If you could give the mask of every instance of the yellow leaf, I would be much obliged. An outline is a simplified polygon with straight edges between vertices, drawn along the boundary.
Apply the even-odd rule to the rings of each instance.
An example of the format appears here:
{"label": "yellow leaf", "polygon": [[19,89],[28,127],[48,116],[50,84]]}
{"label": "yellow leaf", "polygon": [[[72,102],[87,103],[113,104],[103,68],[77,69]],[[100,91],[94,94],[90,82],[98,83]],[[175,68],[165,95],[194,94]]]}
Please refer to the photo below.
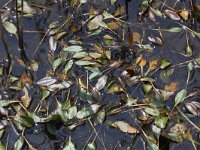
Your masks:
{"label": "yellow leaf", "polygon": [[149,64],[149,68],[147,68],[151,71],[155,69],[156,69],[156,68],[158,64],[158,60],[152,60],[154,61],[150,61]]}
{"label": "yellow leaf", "polygon": [[140,68],[141,67],[144,67],[146,64],[146,59],[142,58],[139,63]]}
{"label": "yellow leaf", "polygon": [[133,34],[132,38],[133,42],[138,43],[140,43],[141,40],[140,33],[136,32],[133,32]]}
{"label": "yellow leaf", "polygon": [[110,29],[114,30],[119,28],[120,27],[118,23],[113,21],[107,24],[109,29]]}
{"label": "yellow leaf", "polygon": [[165,85],[164,89],[168,91],[175,92],[177,89],[177,82],[173,82],[169,85]]}

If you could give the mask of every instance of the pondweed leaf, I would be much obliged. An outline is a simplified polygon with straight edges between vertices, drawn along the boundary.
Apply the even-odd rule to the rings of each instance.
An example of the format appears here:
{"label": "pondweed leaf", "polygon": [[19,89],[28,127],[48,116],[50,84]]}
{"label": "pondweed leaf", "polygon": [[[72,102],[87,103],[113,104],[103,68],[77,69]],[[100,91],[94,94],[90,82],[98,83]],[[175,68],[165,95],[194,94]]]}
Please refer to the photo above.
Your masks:
{"label": "pondweed leaf", "polygon": [[15,25],[11,22],[7,21],[6,20],[3,24],[5,29],[6,29],[6,31],[12,34],[17,35],[17,29]]}
{"label": "pondweed leaf", "polygon": [[139,130],[131,125],[124,121],[116,121],[112,123],[111,126],[119,129],[123,132],[132,134],[139,133]]}
{"label": "pondweed leaf", "polygon": [[64,145],[63,150],[76,150],[75,145],[71,140],[71,137],[69,137],[69,139]]}
{"label": "pondweed leaf", "polygon": [[196,116],[200,116],[200,103],[198,102],[192,101],[194,102],[185,103],[185,105],[189,112]]}
{"label": "pondweed leaf", "polygon": [[108,77],[106,76],[108,75],[103,75],[103,76],[99,78],[97,84],[96,82],[95,88],[98,90],[102,90],[105,86],[107,82]]}
{"label": "pondweed leaf", "polygon": [[73,52],[79,52],[83,50],[83,47],[81,46],[75,45],[71,45],[73,46],[69,46],[65,48],[63,48],[64,51]]}
{"label": "pondweed leaf", "polygon": [[174,107],[178,105],[179,104],[184,101],[187,95],[187,91],[184,89],[180,91],[176,94],[175,99],[175,103]]}
{"label": "pondweed leaf", "polygon": [[182,28],[177,27],[173,27],[169,29],[164,29],[164,31],[175,33],[183,31],[182,30]]}
{"label": "pondweed leaf", "polygon": [[0,141],[0,149],[2,150],[6,150],[6,146]]}
{"label": "pondweed leaf", "polygon": [[170,61],[163,59],[161,59],[160,62],[160,69],[164,69],[170,65],[171,64]]}
{"label": "pondweed leaf", "polygon": [[95,104],[93,104],[87,107],[82,108],[80,111],[79,110],[76,116],[78,119],[82,119],[90,116],[94,114],[99,110],[100,106],[101,105]]}
{"label": "pondweed leaf", "polygon": [[150,115],[155,116],[159,116],[160,114],[160,113],[157,109],[153,108],[155,109],[148,107],[146,107],[144,111]]}
{"label": "pondweed leaf", "polygon": [[34,121],[31,117],[25,116],[20,116],[20,120],[22,124],[26,127],[30,128],[34,126],[35,122]]}
{"label": "pondweed leaf", "polygon": [[96,146],[95,142],[90,142],[92,143],[88,143],[85,150],[96,150]]}
{"label": "pondweed leaf", "polygon": [[98,15],[92,19],[87,25],[87,26],[90,31],[93,30],[94,30],[100,27],[107,29],[108,28],[107,24],[103,21],[103,16],[102,15]]}
{"label": "pondweed leaf", "polygon": [[14,145],[14,150],[21,150],[24,144],[24,140],[23,136],[20,136],[17,140]]}
{"label": "pondweed leaf", "polygon": [[168,118],[166,117],[159,117],[155,118],[155,123],[158,127],[162,129],[163,128],[165,128],[168,121]]}
{"label": "pondweed leaf", "polygon": [[86,61],[82,60],[79,60],[75,62],[76,65],[85,66],[91,65],[95,63],[94,62],[88,61],[84,60]]}
{"label": "pondweed leaf", "polygon": [[63,69],[64,74],[67,74],[70,69],[72,68],[73,64],[73,60],[69,60],[65,66],[64,71]]}
{"label": "pondweed leaf", "polygon": [[171,19],[176,20],[180,20],[180,17],[175,11],[169,10],[168,9],[164,11],[164,14],[167,16]]}
{"label": "pondweed leaf", "polygon": [[53,77],[45,77],[41,79],[37,82],[38,85],[45,86],[49,86],[53,84],[57,81],[57,79]]}
{"label": "pondweed leaf", "polygon": [[70,81],[64,81],[62,82],[57,84],[53,84],[49,86],[48,87],[49,92],[50,91],[61,90],[69,88],[72,84]]}
{"label": "pondweed leaf", "polygon": [[53,64],[52,68],[53,66],[53,71],[54,71],[61,65],[62,61],[62,59],[60,58],[56,58],[58,59],[54,60]]}

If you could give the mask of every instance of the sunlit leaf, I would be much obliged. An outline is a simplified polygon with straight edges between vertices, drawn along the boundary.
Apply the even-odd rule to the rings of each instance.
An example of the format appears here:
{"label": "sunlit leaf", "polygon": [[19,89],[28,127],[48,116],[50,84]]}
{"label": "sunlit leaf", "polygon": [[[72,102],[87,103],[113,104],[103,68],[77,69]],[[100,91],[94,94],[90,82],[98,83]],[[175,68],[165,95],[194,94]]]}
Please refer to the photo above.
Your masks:
{"label": "sunlit leaf", "polygon": [[198,102],[192,101],[194,102],[185,103],[185,105],[188,111],[194,115],[196,116],[200,116],[200,103]]}
{"label": "sunlit leaf", "polygon": [[82,46],[76,45],[71,45],[73,46],[69,46],[63,49],[64,51],[73,52],[79,52],[83,50]]}
{"label": "sunlit leaf", "polygon": [[165,128],[168,121],[168,118],[166,117],[157,117],[159,118],[155,118],[155,123],[158,127],[162,129],[163,128]]}
{"label": "sunlit leaf", "polygon": [[87,107],[82,108],[80,111],[79,110],[76,116],[78,119],[82,119],[90,116],[94,114],[99,110],[100,106],[101,105],[95,104],[93,104]]}
{"label": "sunlit leaf", "polygon": [[12,34],[17,35],[17,29],[15,25],[11,22],[7,21],[5,21],[4,24],[3,24],[7,32],[11,33]]}
{"label": "sunlit leaf", "polygon": [[149,114],[153,116],[159,116],[160,114],[160,113],[157,109],[149,108],[151,107],[146,107],[144,111]]}
{"label": "sunlit leaf", "polygon": [[185,99],[187,95],[187,91],[184,89],[180,91],[176,94],[175,99],[175,106],[176,106],[185,100]]}
{"label": "sunlit leaf", "polygon": [[104,88],[107,82],[108,77],[106,76],[108,75],[103,75],[102,77],[98,79],[98,81],[95,86],[96,89],[101,90]]}
{"label": "sunlit leaf", "polygon": [[165,15],[167,16],[171,19],[176,20],[180,20],[180,17],[175,11],[169,10],[168,9],[164,11]]}
{"label": "sunlit leaf", "polygon": [[14,150],[21,150],[24,144],[24,139],[21,135],[17,140],[14,145]]}
{"label": "sunlit leaf", "polygon": [[164,89],[168,91],[175,92],[177,89],[177,82],[173,82],[168,85],[165,85]]}
{"label": "sunlit leaf", "polygon": [[52,77],[45,77],[41,79],[36,83],[39,84],[37,85],[48,86],[55,83],[55,82],[58,80]]}
{"label": "sunlit leaf", "polygon": [[107,24],[103,21],[103,16],[102,15],[98,15],[92,19],[87,25],[88,29],[90,30],[94,30],[100,27],[107,29],[108,28]]}
{"label": "sunlit leaf", "polygon": [[132,134],[139,133],[139,130],[131,125],[124,121],[116,121],[112,123],[111,126],[118,128],[123,132]]}
{"label": "sunlit leaf", "polygon": [[96,144],[93,142],[89,143],[88,143],[86,147],[86,150],[96,150]]}
{"label": "sunlit leaf", "polygon": [[62,62],[62,59],[61,58],[57,58],[53,63],[53,67],[52,65],[54,71],[59,67]]}
{"label": "sunlit leaf", "polygon": [[165,69],[167,67],[171,64],[170,61],[163,59],[161,59],[160,62],[160,67],[161,69]]}
{"label": "sunlit leaf", "polygon": [[64,144],[63,150],[76,150],[75,145],[76,144],[72,143],[71,138],[71,136],[68,141]]}

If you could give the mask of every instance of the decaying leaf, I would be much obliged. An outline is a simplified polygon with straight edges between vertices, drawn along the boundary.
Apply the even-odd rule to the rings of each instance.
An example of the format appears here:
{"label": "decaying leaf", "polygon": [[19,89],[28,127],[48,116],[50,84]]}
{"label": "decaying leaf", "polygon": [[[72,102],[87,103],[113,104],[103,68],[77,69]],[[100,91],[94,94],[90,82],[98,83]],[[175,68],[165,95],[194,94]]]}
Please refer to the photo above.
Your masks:
{"label": "decaying leaf", "polygon": [[198,102],[192,101],[194,102],[185,103],[185,105],[189,112],[196,116],[200,116],[200,103]]}
{"label": "decaying leaf", "polygon": [[168,91],[175,92],[177,89],[177,82],[172,82],[171,84],[167,85],[165,85],[164,89]]}
{"label": "decaying leaf", "polygon": [[180,16],[174,11],[166,9],[164,12],[164,14],[170,18],[171,19],[176,20],[180,20]]}
{"label": "decaying leaf", "polygon": [[99,90],[103,89],[105,86],[107,82],[107,78],[108,79],[107,75],[103,75],[102,77],[98,79],[98,81],[95,86],[96,89]]}
{"label": "decaying leaf", "polygon": [[133,134],[139,133],[139,130],[136,128],[127,123],[128,122],[122,121],[116,121],[112,123],[111,126],[114,127],[118,128],[123,132]]}

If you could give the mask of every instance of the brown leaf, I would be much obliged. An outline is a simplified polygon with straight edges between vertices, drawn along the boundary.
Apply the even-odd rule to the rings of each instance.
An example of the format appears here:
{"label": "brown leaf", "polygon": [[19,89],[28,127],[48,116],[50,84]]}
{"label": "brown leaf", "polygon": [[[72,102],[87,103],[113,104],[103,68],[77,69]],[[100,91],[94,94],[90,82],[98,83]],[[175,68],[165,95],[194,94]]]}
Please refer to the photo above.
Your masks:
{"label": "brown leaf", "polygon": [[133,40],[132,38],[133,42],[134,43],[140,43],[141,39],[140,33],[136,32],[133,32]]}
{"label": "brown leaf", "polygon": [[119,28],[120,27],[118,23],[113,21],[107,24],[109,29],[110,29],[114,30]]}
{"label": "brown leaf", "polygon": [[123,132],[132,134],[139,133],[138,129],[123,121],[117,121],[113,123],[112,122],[111,126],[118,128]]}
{"label": "brown leaf", "polygon": [[176,20],[180,20],[180,16],[174,11],[166,9],[164,12],[164,14],[170,18],[171,19]]}
{"label": "brown leaf", "polygon": [[164,89],[168,91],[175,92],[177,89],[177,82],[173,82],[169,85],[165,85]]}
{"label": "brown leaf", "polygon": [[147,68],[151,71],[155,69],[156,69],[156,68],[158,64],[158,60],[153,60],[149,62],[149,68]]}
{"label": "brown leaf", "polygon": [[24,74],[24,75],[21,76],[20,81],[20,82],[25,84],[26,83],[32,83],[32,81],[28,76]]}
{"label": "brown leaf", "polygon": [[196,116],[200,116],[200,103],[198,102],[192,101],[194,102],[185,103],[185,105],[188,111],[194,115]]}
{"label": "brown leaf", "polygon": [[139,63],[140,68],[141,67],[144,67],[145,66],[147,61],[145,60],[147,59],[142,58]]}
{"label": "brown leaf", "polygon": [[23,88],[24,96],[21,97],[21,99],[23,106],[27,108],[29,106],[31,101],[31,97],[29,96],[28,89],[29,88],[25,87]]}

